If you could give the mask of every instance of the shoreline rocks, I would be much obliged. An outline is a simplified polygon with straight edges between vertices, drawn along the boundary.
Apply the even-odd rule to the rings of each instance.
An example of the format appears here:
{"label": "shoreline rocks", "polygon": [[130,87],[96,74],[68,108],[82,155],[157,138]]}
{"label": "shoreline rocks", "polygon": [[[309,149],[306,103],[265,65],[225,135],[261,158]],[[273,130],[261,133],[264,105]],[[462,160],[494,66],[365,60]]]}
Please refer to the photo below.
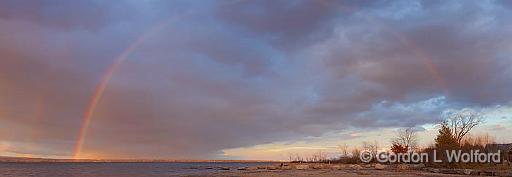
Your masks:
{"label": "shoreline rocks", "polygon": [[[262,172],[277,171],[317,171],[352,171],[352,173],[375,173],[371,171],[385,171],[402,173],[406,174],[413,173],[414,171],[426,173],[425,172],[450,175],[462,175],[466,176],[471,175],[503,176],[512,176],[512,170],[490,170],[468,169],[457,169],[435,168],[426,167],[426,164],[377,164],[379,163],[371,164],[332,164],[310,163],[288,163],[286,164],[282,163],[278,164],[264,166],[240,167],[233,167],[241,171],[250,171],[250,170]],[[229,168],[226,168],[222,170],[229,170]]]}
{"label": "shoreline rocks", "polygon": [[363,168],[362,166],[358,165],[351,164],[349,167],[352,169],[357,170],[359,170]]}
{"label": "shoreline rocks", "polygon": [[387,165],[379,164],[375,164],[375,167],[374,168],[378,170],[383,170],[387,168],[388,166]]}
{"label": "shoreline rocks", "polygon": [[296,164],[295,169],[300,170],[305,170],[309,169],[309,165],[297,165]]}

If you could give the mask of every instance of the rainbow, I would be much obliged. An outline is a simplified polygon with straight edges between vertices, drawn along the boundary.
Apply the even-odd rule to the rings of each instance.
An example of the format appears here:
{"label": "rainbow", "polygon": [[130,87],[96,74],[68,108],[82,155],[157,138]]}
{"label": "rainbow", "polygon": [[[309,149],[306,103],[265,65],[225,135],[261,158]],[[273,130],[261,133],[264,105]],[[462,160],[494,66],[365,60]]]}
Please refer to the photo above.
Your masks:
{"label": "rainbow", "polygon": [[[195,11],[188,11],[176,16],[158,23],[148,30],[147,30],[124,50],[114,61],[106,70],[102,76],[100,82],[96,87],[90,100],[84,112],[80,126],[80,128],[76,143],[74,147],[72,158],[77,159],[81,158],[83,146],[86,138],[88,129],[93,115],[99,102],[103,96],[104,93],[112,77],[115,72],[127,59],[131,53],[135,50],[150,36],[160,31],[167,25],[171,24],[175,21],[184,17],[195,13]],[[223,5],[229,5],[237,3],[242,0],[235,0]]]}
{"label": "rainbow", "polygon": [[372,18],[368,17],[370,22],[371,21],[382,26],[389,34],[391,34],[398,39],[401,44],[411,50],[417,57],[421,59],[422,63],[430,74],[433,76],[437,83],[437,84],[442,90],[446,95],[448,92],[448,90],[446,82],[440,71],[434,63],[431,57],[428,56],[421,48],[417,46],[412,42],[407,39],[404,35],[393,30],[388,26],[375,22]]}
{"label": "rainbow", "polygon": [[[381,27],[389,34],[396,38],[400,43],[402,45],[412,51],[418,58],[422,60],[422,63],[428,71],[435,79],[439,88],[445,93],[443,94],[448,94],[448,89],[447,84],[444,78],[438,68],[434,63],[431,57],[428,56],[422,49],[412,42],[408,40],[406,36],[399,32],[388,25],[379,22],[372,17],[367,15],[361,14],[366,20],[366,21]],[[343,10],[355,13],[357,9],[349,6],[343,6],[342,4],[336,3],[336,1],[319,0],[318,2],[322,3],[323,5],[332,7],[336,7]]]}
{"label": "rainbow", "polygon": [[[74,147],[72,158],[77,159],[82,158],[82,152],[91,120],[100,101],[103,96],[106,89],[114,74],[127,59],[133,51],[137,49],[148,37],[162,29],[169,22],[167,20],[156,25],[151,29],[146,31],[125,49],[104,72],[99,83],[95,88],[92,96],[85,109],[80,126],[80,128],[76,143]],[[375,22],[373,18],[367,17],[368,21],[381,26],[385,27],[386,31],[396,37],[400,43],[413,51],[416,56],[420,58],[427,69],[430,73],[437,81],[439,86],[446,92],[446,83],[443,78],[441,73],[433,62],[431,58],[426,55],[421,48],[417,47],[414,43],[410,42],[405,36],[393,30],[385,25]],[[233,1],[233,3],[240,2],[238,1]],[[347,9],[344,7],[340,6],[340,8]],[[181,16],[176,17],[180,18]]]}
{"label": "rainbow", "polygon": [[77,140],[74,149],[73,154],[73,158],[77,159],[81,158],[82,149],[84,144],[89,126],[93,115],[101,98],[102,98],[105,91],[116,70],[125,62],[131,53],[135,50],[142,44],[144,40],[164,27],[165,23],[160,23],[154,27],[149,30],[145,32],[132,43],[122,52],[106,70],[102,76],[100,83],[96,87],[83,115]]}
{"label": "rainbow", "polygon": [[121,64],[125,61],[131,52],[140,44],[142,40],[138,39],[135,43],[133,43],[116,59],[114,63],[109,66],[105,72],[100,82],[96,87],[93,95],[85,111],[83,116],[77,141],[75,145],[73,156],[76,159],[81,157],[82,146],[83,146],[92,115],[93,115],[97,106],[103,95],[105,90],[113,75],[117,68],[119,68]]}

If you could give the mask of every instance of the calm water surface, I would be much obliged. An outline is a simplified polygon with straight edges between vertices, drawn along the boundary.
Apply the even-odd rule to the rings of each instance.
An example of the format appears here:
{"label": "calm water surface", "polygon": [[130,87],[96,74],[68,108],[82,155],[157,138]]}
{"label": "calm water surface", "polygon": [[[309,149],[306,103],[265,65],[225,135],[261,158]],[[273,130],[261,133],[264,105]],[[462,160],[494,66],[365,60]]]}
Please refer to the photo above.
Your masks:
{"label": "calm water surface", "polygon": [[[61,176],[72,177],[118,177],[147,176],[151,177],[155,176],[201,176],[222,171],[216,167],[229,167],[234,170],[239,167],[258,166],[267,165],[270,163],[225,163],[221,162],[219,163],[0,163],[0,176],[3,177],[57,177]],[[207,167],[213,167],[213,169],[207,169]]]}

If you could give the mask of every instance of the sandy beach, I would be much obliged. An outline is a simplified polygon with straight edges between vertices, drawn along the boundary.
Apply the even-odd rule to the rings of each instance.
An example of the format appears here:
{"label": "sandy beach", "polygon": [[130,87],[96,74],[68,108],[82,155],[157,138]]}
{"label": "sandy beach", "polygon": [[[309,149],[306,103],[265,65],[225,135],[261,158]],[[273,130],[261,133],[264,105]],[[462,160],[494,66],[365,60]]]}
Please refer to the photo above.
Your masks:
{"label": "sandy beach", "polygon": [[436,177],[446,177],[467,176],[465,175],[441,174],[413,170],[411,171],[395,171],[366,169],[362,170],[352,170],[348,169],[338,170],[333,170],[324,169],[320,170],[280,170],[270,171],[266,170],[258,171],[238,171],[220,172],[211,174],[207,174],[197,175],[198,176],[229,176],[252,177],[259,177],[263,176],[272,177],[291,177],[306,176],[329,177],[351,177],[355,176],[378,177],[419,177],[423,176]]}
{"label": "sandy beach", "polygon": [[411,165],[404,164],[396,165],[364,164],[360,165],[340,164],[286,164],[286,166],[282,166],[278,165],[232,169],[224,168],[224,171],[218,171],[211,173],[195,174],[189,176],[233,176],[248,177],[267,176],[280,177],[313,176],[327,177],[336,176],[353,176],[386,177],[405,176],[407,177],[420,176],[475,176],[473,175],[484,176],[512,176],[512,169],[508,168],[479,170],[475,169],[450,169],[428,168],[421,164]]}

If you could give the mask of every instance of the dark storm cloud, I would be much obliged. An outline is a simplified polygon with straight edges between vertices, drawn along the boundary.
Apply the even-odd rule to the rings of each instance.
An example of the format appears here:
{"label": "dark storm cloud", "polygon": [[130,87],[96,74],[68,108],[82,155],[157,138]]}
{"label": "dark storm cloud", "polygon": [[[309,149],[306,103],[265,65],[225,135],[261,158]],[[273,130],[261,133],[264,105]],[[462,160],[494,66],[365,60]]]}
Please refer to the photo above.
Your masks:
{"label": "dark storm cloud", "polygon": [[[326,64],[334,71],[333,77],[344,77],[344,73],[355,74],[364,81],[380,87],[373,95],[381,95],[391,99],[403,97],[412,92],[436,93],[445,90],[449,99],[458,99],[478,104],[486,104],[507,103],[510,93],[501,89],[510,87],[510,83],[504,78],[510,78],[504,72],[510,69],[510,59],[505,57],[507,49],[510,45],[510,25],[506,23],[511,14],[503,12],[499,7],[485,7],[490,5],[483,5],[479,8],[470,6],[471,12],[456,6],[462,4],[448,4],[437,9],[421,9],[412,11],[411,24],[400,25],[409,18],[399,17],[395,19],[396,14],[378,15],[381,13],[376,11],[371,23],[362,26],[354,25],[353,29],[340,27],[339,36],[330,43]],[[440,9],[455,6],[453,10],[460,10],[459,14]],[[426,64],[432,64],[434,72],[439,73],[438,79]],[[366,38],[356,38],[362,35]],[[415,20],[422,20],[420,24]],[[407,42],[402,42],[404,37]]]}
{"label": "dark storm cloud", "polygon": [[117,2],[91,1],[64,2],[54,1],[2,1],[0,8],[0,111],[1,141],[10,143],[12,152],[48,155],[70,155],[78,133],[83,113],[105,69],[132,43],[142,34],[148,35],[115,73],[92,119],[83,152],[106,157],[183,158],[217,158],[222,149],[241,147],[311,136],[319,136],[330,131],[344,129],[373,129],[383,127],[416,126],[439,121],[439,111],[450,107],[507,105],[512,96],[512,62],[510,58],[511,40],[510,8],[491,1],[477,1],[465,3],[453,1],[233,1],[196,3],[184,1],[129,1]]}
{"label": "dark storm cloud", "polygon": [[[273,43],[278,47],[283,48],[288,48],[302,41],[322,37],[322,33],[317,33],[317,31],[321,31],[326,28],[320,28],[318,26],[329,25],[331,19],[334,19],[336,14],[336,6],[330,6],[331,2],[317,1],[297,1],[293,2],[287,1],[239,1],[241,2],[219,8],[217,13],[220,19],[236,27],[242,28],[242,30],[247,31],[253,34],[260,36]],[[324,33],[329,31],[323,31]]]}

